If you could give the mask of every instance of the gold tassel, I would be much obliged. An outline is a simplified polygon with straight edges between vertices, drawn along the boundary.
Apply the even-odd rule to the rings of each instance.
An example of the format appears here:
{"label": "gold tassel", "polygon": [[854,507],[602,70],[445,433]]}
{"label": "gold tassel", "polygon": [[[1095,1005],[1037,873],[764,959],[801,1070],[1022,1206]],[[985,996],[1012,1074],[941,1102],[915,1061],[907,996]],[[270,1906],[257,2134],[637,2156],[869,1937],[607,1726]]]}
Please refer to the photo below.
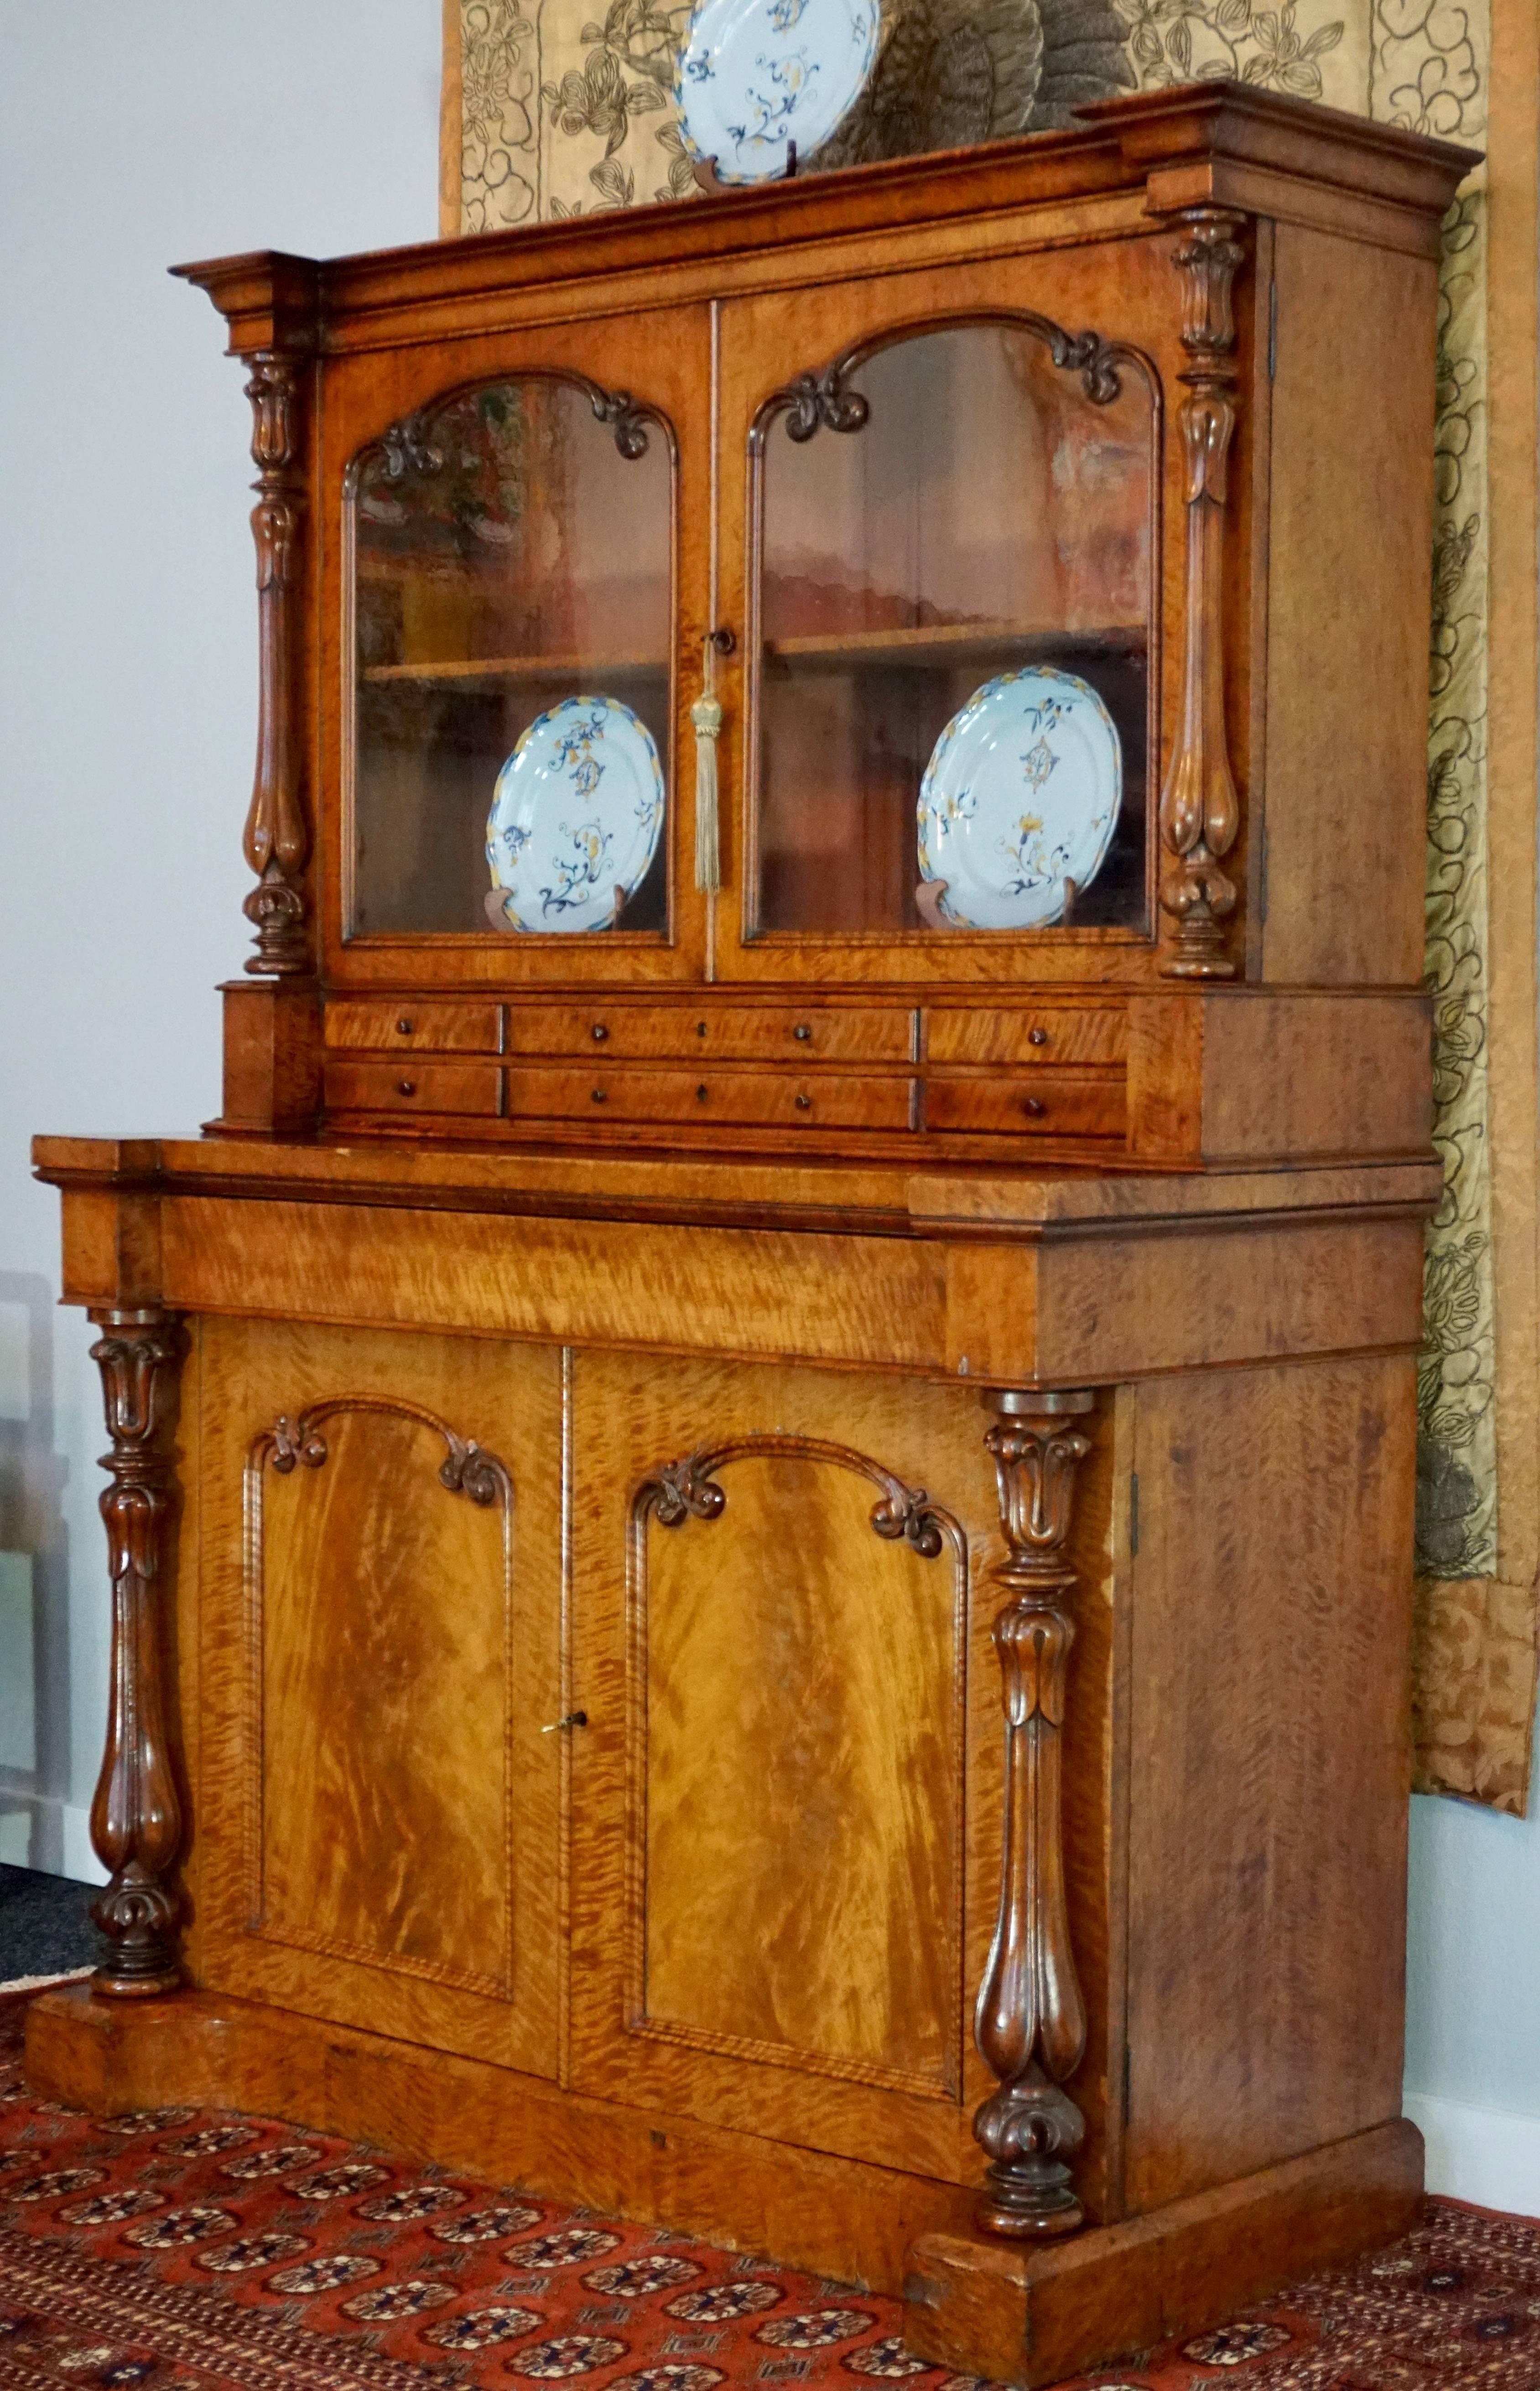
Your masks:
{"label": "gold tassel", "polygon": [[695,839],[695,886],[703,892],[717,892],[720,886],[718,821],[718,777],[717,745],[723,720],[723,710],[713,691],[715,646],[709,635],[705,641],[705,687],[691,711],[696,743]]}

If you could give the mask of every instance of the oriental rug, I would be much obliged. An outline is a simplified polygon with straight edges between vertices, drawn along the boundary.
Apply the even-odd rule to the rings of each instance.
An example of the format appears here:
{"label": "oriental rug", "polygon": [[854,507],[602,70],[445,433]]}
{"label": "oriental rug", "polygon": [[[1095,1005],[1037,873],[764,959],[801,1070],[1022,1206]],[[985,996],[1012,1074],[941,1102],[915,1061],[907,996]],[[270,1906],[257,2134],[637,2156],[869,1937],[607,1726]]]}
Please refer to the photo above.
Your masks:
{"label": "oriental rug", "polygon": [[[785,2385],[826,2391],[899,2380],[917,2391],[993,2391],[972,2377],[922,2365],[904,2352],[898,2302],[652,2228],[603,2218],[505,2186],[487,2186],[273,2120],[176,2108],[101,2119],[32,2096],[21,2076],[21,2003],[0,2004],[0,2391],[514,2391],[523,2385],[584,2378],[584,2391],[727,2391]],[[1134,2362],[1077,2377],[1075,2391],[1193,2391],[1205,2383],[1247,2391],[1534,2391],[1540,2381],[1540,2223],[1430,2201],[1417,2229],[1390,2249]]]}

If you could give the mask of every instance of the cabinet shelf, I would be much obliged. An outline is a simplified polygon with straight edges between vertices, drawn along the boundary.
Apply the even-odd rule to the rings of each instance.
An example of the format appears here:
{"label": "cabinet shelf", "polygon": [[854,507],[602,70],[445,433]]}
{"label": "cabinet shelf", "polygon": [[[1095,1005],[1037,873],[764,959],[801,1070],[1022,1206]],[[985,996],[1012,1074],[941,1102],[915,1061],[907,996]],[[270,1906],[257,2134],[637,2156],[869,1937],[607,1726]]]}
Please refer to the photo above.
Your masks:
{"label": "cabinet shelf", "polygon": [[822,666],[833,668],[866,663],[909,669],[962,663],[1007,646],[1043,652],[1101,650],[1119,656],[1145,649],[1148,627],[1142,620],[1082,627],[1004,620],[845,632],[820,632],[765,641],[765,660],[776,666]]}
{"label": "cabinet shelf", "polygon": [[576,653],[565,655],[522,655],[367,666],[361,678],[369,684],[403,684],[467,685],[482,681],[572,682],[576,678],[589,681],[623,677],[666,677],[668,660],[657,655],[626,655],[599,658]]}

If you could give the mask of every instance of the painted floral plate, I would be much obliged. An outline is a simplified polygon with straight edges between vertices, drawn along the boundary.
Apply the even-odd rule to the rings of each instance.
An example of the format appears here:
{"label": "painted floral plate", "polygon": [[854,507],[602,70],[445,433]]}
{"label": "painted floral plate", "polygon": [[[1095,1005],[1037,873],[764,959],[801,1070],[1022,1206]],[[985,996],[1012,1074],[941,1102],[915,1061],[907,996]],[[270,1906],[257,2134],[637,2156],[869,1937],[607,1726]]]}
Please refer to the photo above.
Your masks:
{"label": "painted floral plate", "polygon": [[1079,677],[1045,666],[1001,674],[978,689],[943,730],[925,769],[917,803],[918,859],[922,883],[943,884],[933,909],[944,923],[967,929],[1025,929],[1051,924],[1063,915],[1068,881],[1083,891],[1106,859],[1121,802],[1121,759],[1119,734],[1097,691]]}
{"label": "painted floral plate", "polygon": [[828,139],[863,92],[875,58],[880,20],[880,0],[699,0],[676,65],[675,93],[684,149],[699,163],[711,159],[723,184],[751,184],[784,174],[791,142],[805,161]]}
{"label": "painted floral plate", "polygon": [[658,751],[650,730],[628,705],[606,696],[576,695],[544,711],[526,728],[498,773],[487,824],[486,852],[493,885],[486,910],[498,927],[538,932],[586,932],[607,928],[645,877],[656,852],[665,808],[665,783]]}

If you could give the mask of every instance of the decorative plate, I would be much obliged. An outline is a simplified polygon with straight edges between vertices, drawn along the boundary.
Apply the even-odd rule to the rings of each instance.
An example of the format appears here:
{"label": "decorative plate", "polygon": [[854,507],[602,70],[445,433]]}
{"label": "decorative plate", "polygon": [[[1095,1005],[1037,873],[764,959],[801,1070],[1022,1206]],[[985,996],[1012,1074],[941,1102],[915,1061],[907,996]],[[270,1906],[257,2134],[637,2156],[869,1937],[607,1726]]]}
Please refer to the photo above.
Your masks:
{"label": "decorative plate", "polygon": [[657,848],[665,806],[665,783],[657,748],[650,730],[628,706],[607,696],[576,695],[550,708],[529,724],[499,771],[487,823],[486,852],[494,888],[486,910],[498,925],[524,931],[583,932],[607,928],[646,875]]}
{"label": "decorative plate", "polygon": [[874,62],[880,21],[880,0],[699,0],[676,66],[675,95],[685,151],[699,163],[711,160],[723,184],[752,184],[785,174],[790,142],[806,161],[828,139],[861,95]]}
{"label": "decorative plate", "polygon": [[943,883],[934,909],[943,922],[963,928],[1025,929],[1053,924],[1064,911],[1067,881],[1084,890],[1106,859],[1121,801],[1121,756],[1118,732],[1097,691],[1079,677],[1045,666],[1000,674],[977,690],[942,732],[925,769],[918,798],[918,861],[923,883]]}

